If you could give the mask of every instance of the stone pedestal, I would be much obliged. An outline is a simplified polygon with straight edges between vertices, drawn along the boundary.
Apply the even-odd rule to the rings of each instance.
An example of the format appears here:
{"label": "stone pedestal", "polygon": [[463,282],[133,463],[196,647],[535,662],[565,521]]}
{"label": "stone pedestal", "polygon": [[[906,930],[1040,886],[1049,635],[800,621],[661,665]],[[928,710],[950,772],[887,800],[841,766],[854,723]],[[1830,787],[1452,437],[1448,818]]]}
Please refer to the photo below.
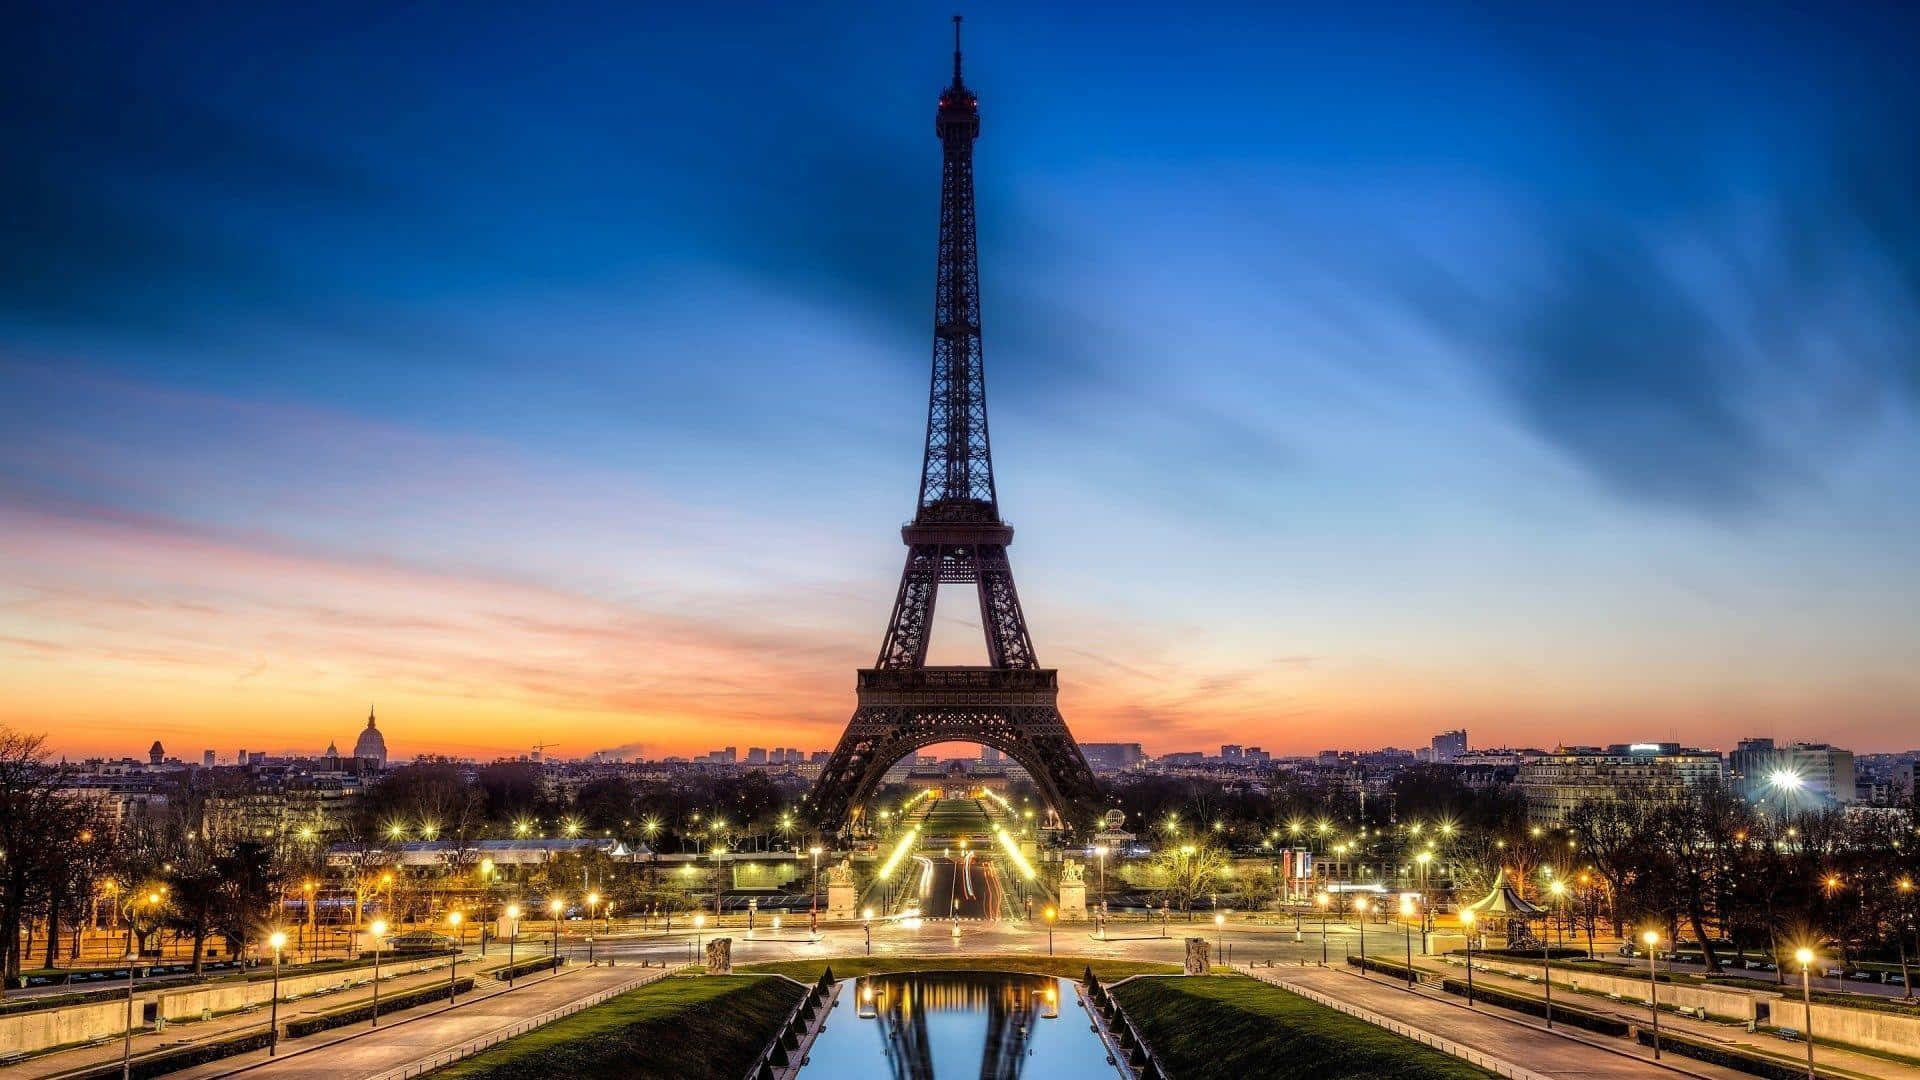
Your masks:
{"label": "stone pedestal", "polygon": [[715,938],[706,942],[705,973],[711,975],[724,975],[731,974],[731,938]]}
{"label": "stone pedestal", "polygon": [[1210,953],[1207,939],[1199,937],[1190,937],[1184,940],[1186,945],[1184,970],[1186,975],[1206,975],[1210,973]]}
{"label": "stone pedestal", "polygon": [[838,920],[855,918],[856,913],[855,909],[857,890],[852,884],[829,884],[827,888],[827,903],[826,918]]}
{"label": "stone pedestal", "polygon": [[1086,888],[1083,882],[1067,882],[1060,885],[1058,914],[1061,920],[1085,920],[1087,916],[1086,897]]}

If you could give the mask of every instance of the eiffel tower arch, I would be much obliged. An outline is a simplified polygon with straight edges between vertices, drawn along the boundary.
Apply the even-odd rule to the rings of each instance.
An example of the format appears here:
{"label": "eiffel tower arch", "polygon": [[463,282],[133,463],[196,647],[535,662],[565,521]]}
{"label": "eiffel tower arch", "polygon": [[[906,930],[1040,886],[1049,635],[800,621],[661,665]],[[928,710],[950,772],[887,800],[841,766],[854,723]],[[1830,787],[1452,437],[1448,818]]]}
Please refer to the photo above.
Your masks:
{"label": "eiffel tower arch", "polygon": [[[1093,775],[1057,707],[1058,671],[1040,666],[1021,609],[1007,552],[1014,530],[999,516],[990,451],[981,338],[972,149],[980,129],[977,95],[962,80],[959,23],[956,15],[952,83],[940,93],[935,128],[943,148],[932,370],[924,456],[916,514],[901,530],[907,553],[897,596],[875,667],[858,671],[856,709],[837,747],[802,806],[803,815],[824,832],[840,831],[895,763],[922,747],[943,742],[973,742],[1002,751],[1030,774],[1048,804],[1069,823],[1085,823],[1098,808],[1099,794]],[[936,600],[942,585],[972,585],[977,598],[989,661],[984,667],[927,666],[926,657]]]}

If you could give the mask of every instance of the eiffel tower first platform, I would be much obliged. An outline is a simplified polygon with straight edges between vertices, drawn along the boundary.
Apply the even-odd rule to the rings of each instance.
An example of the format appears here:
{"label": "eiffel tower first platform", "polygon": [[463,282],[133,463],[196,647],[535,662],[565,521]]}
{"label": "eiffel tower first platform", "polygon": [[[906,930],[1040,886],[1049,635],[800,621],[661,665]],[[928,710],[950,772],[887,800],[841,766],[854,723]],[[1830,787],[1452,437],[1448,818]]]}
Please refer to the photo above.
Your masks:
{"label": "eiffel tower first platform", "polygon": [[[908,552],[895,604],[875,666],[857,673],[858,704],[844,734],[802,807],[803,816],[824,833],[841,832],[856,820],[887,769],[913,751],[940,742],[972,742],[1001,750],[1030,774],[1048,804],[1069,824],[1084,824],[1100,808],[1094,777],[1057,707],[1057,671],[1040,666],[1023,616],[1006,552],[1014,531],[999,515],[990,454],[982,352],[972,152],[980,128],[977,95],[962,81],[959,22],[956,16],[952,82],[939,96],[935,128],[943,148],[932,369],[924,458],[916,516],[901,531]],[[989,663],[980,667],[930,667],[925,662],[937,594],[942,584],[971,584],[977,592]]]}

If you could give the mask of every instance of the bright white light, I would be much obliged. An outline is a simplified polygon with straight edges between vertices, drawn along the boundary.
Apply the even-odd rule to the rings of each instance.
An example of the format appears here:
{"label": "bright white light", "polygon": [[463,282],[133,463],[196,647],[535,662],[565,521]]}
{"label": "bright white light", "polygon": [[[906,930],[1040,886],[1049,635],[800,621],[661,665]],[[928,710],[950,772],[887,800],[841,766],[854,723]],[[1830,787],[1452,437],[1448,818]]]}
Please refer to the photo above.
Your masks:
{"label": "bright white light", "polygon": [[1782,769],[1773,771],[1768,777],[1768,782],[1773,787],[1791,790],[1796,790],[1804,786],[1804,778],[1789,770]]}
{"label": "bright white light", "polygon": [[1037,876],[1035,870],[1021,852],[1017,844],[1004,828],[996,827],[995,834],[1010,858],[1018,868],[1024,878],[1028,880],[1034,880]]}
{"label": "bright white light", "polygon": [[918,826],[913,826],[908,829],[897,844],[895,848],[878,871],[878,877],[882,879],[888,878],[915,843],[920,830]]}

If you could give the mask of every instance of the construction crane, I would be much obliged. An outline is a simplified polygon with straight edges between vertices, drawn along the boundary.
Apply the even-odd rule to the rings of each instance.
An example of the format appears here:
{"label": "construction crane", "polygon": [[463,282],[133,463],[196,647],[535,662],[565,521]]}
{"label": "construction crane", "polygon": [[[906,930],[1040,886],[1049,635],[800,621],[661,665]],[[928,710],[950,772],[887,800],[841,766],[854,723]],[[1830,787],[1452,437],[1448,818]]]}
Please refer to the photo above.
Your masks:
{"label": "construction crane", "polygon": [[542,761],[544,751],[551,748],[558,748],[556,744],[543,743],[532,744],[530,760],[537,763]]}

